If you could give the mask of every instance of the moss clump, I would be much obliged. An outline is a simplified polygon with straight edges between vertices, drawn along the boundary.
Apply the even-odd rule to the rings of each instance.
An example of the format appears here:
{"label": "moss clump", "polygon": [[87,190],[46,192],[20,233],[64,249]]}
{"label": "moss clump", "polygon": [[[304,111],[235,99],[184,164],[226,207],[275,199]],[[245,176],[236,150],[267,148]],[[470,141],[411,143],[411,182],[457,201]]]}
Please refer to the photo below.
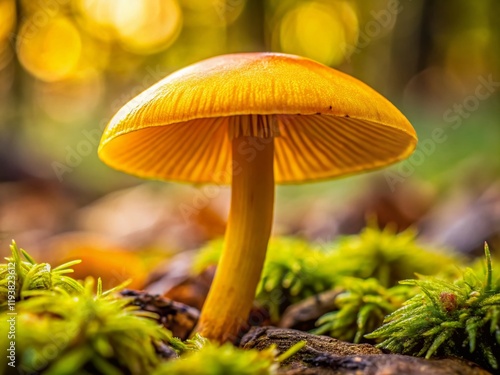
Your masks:
{"label": "moss clump", "polygon": [[418,287],[420,291],[417,295],[405,302],[403,306],[388,316],[383,326],[366,336],[371,339],[383,340],[378,346],[395,352],[428,358],[439,355],[463,357],[479,363],[491,369],[498,370],[500,358],[500,290],[498,286],[498,280],[494,280],[489,249],[485,244],[486,262],[486,271],[483,276],[469,268],[464,271],[462,277],[453,282],[430,278],[403,281],[402,284]]}
{"label": "moss clump", "polygon": [[[260,304],[269,309],[273,320],[277,321],[280,315],[287,306],[333,287],[335,278],[335,264],[325,263],[326,257],[325,252],[302,239],[286,238],[274,238],[270,241],[260,283],[258,287],[256,299]],[[194,271],[199,272],[209,265],[217,264],[222,251],[223,240],[216,240],[211,242],[200,251],[195,260]]]}
{"label": "moss clump", "polygon": [[383,230],[379,230],[372,225],[366,228],[358,235],[342,237],[337,241],[330,245],[332,249],[327,262],[338,264],[338,274],[353,277],[366,278],[375,278],[382,286],[387,287],[397,285],[399,281],[413,277],[415,273],[427,275],[434,275],[446,269],[451,265],[461,264],[461,260],[447,252],[446,254],[436,249],[425,248],[417,244],[415,231],[409,230],[399,233],[388,227]]}
{"label": "moss clump", "polygon": [[[340,237],[337,241],[319,246],[311,244],[303,240],[291,238],[273,238],[270,242],[256,298],[259,303],[270,310],[272,321],[277,322],[285,308],[308,297],[326,291],[335,287],[348,288],[344,280],[354,277],[364,279],[373,278],[377,280],[381,287],[388,288],[397,285],[398,281],[413,277],[415,273],[433,275],[461,262],[458,258],[432,249],[425,249],[416,243],[416,233],[411,230],[396,234],[390,227],[380,231],[372,225],[358,235]],[[217,264],[222,251],[223,240],[216,240],[201,249],[195,260],[194,271],[199,272],[209,265]],[[353,341],[355,336],[344,332],[340,336]],[[327,318],[332,322],[338,314]]]}
{"label": "moss clump", "polygon": [[[25,251],[19,249],[14,242],[11,246],[12,257],[7,258],[8,263],[0,265],[2,276],[0,283],[0,296],[2,303],[0,310],[14,314],[16,329],[14,338],[4,335],[0,336],[1,348],[8,348],[11,341],[15,340],[16,358],[16,368],[24,373],[65,374],[84,374],[88,373],[111,374],[141,374],[151,372],[162,360],[156,353],[156,343],[171,341],[170,333],[152,320],[149,315],[130,305],[128,300],[120,297],[111,290],[103,293],[101,281],[98,281],[96,293],[93,279],[89,279],[82,283],[63,275],[72,272],[70,266],[79,263],[79,261],[70,262],[53,269],[46,263],[37,264]],[[3,318],[0,322],[0,331],[9,332],[10,322]],[[0,373],[10,369],[3,355],[0,364]],[[10,299],[15,294],[15,303]]]}
{"label": "moss clump", "polygon": [[396,286],[389,288],[385,288],[375,279],[346,278],[341,282],[345,290],[336,297],[335,302],[336,310],[328,313],[319,318],[316,323],[317,328],[311,332],[319,335],[327,333],[331,336],[341,340],[357,343],[361,342],[365,333],[370,332],[381,326],[385,316],[393,312],[403,304],[409,297],[414,295],[414,288],[407,286]]}
{"label": "moss clump", "polygon": [[10,246],[12,256],[5,258],[8,263],[0,264],[0,309],[4,308],[9,300],[12,302],[12,297],[16,302],[24,299],[30,296],[31,291],[47,290],[51,291],[58,290],[63,290],[69,293],[83,293],[83,286],[73,279],[64,275],[74,272],[70,267],[81,262],[78,260],[72,261],[51,269],[51,265],[47,263],[38,263],[25,251],[19,248],[13,240]]}
{"label": "moss clump", "polygon": [[160,366],[154,373],[154,375],[189,375],[193,374],[204,375],[234,374],[245,375],[263,375],[274,374],[278,366],[275,350],[271,348],[260,352],[256,350],[244,350],[236,348],[230,344],[225,344],[219,347],[210,344],[197,351],[191,352],[184,355],[179,359],[167,362]]}
{"label": "moss clump", "polygon": [[147,319],[136,307],[128,306],[128,300],[116,297],[110,292],[102,293],[99,289],[95,296],[92,278],[88,279],[82,293],[70,295],[64,292],[39,291],[32,294],[30,298],[16,304],[17,317],[16,348],[20,369],[26,372],[42,372],[46,374],[66,374],[89,373],[118,374],[122,373],[141,374],[150,372],[161,361],[155,351],[155,342],[166,341],[170,339],[169,333],[151,319]]}
{"label": "moss clump", "polygon": [[434,275],[445,271],[449,274],[456,273],[452,268],[461,262],[457,257],[421,247],[416,242],[416,234],[412,229],[396,234],[390,227],[380,230],[372,226],[366,228],[358,235],[342,237],[335,242],[326,246],[329,250],[326,254],[323,262],[335,265],[336,276],[335,285],[344,291],[334,300],[334,310],[320,317],[316,322],[317,328],[313,332],[319,334],[327,334],[338,339],[358,343],[364,340],[364,334],[381,326],[386,315],[395,311],[407,299],[415,295],[415,287],[397,285],[399,280],[410,278],[417,274]]}
{"label": "moss clump", "polygon": [[307,343],[304,341],[299,341],[285,352],[279,355],[277,349],[273,346],[261,351],[253,349],[249,350],[237,348],[228,343],[218,346],[197,335],[193,340],[188,340],[180,345],[186,345],[186,347],[181,358],[167,362],[159,366],[153,375],[189,375],[193,374],[202,375],[239,374],[240,375],[267,375],[276,374],[280,363],[291,357],[303,347]]}

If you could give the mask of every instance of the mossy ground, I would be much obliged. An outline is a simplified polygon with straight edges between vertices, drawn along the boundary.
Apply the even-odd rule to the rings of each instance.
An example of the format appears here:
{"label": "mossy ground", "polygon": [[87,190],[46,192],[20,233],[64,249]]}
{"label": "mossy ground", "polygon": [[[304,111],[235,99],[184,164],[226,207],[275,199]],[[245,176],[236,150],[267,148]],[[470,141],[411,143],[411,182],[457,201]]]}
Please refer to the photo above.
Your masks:
{"label": "mossy ground", "polygon": [[[370,342],[394,352],[429,358],[436,356],[458,356],[477,362],[489,369],[498,369],[500,340],[500,282],[492,265],[490,254],[486,249],[486,261],[473,263],[473,268],[466,269],[464,260],[452,254],[422,247],[415,242],[415,233],[409,231],[397,234],[388,229],[381,231],[369,226],[360,235],[344,237],[330,244],[315,245],[296,238],[277,238],[271,242],[256,301],[271,313],[273,322],[278,323],[285,309],[292,304],[334,288],[340,290],[332,310],[318,319],[314,332],[353,342]],[[16,313],[16,366],[27,373],[62,374],[181,374],[194,373],[211,375],[227,373],[248,374],[274,374],[283,359],[274,347],[263,351],[238,349],[229,344],[216,346],[199,337],[183,342],[176,338],[155,319],[156,315],[144,311],[116,293],[120,288],[103,292],[101,280],[75,280],[69,276],[76,261],[53,268],[47,263],[38,263],[13,243],[11,247],[12,255],[0,268],[0,311],[5,314],[13,307]],[[197,272],[218,260],[221,241],[210,244],[200,252],[195,262]],[[0,373],[8,373],[9,363],[2,357]],[[1,335],[0,344],[7,349],[10,343],[6,335]],[[0,325],[6,333],[9,328],[7,319],[3,319]]]}

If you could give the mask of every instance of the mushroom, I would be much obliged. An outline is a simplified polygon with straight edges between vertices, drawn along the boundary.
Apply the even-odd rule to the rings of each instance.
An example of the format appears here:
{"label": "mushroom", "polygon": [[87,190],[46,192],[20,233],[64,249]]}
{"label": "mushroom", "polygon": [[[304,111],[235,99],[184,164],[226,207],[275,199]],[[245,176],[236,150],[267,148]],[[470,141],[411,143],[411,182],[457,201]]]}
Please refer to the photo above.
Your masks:
{"label": "mushroom", "polygon": [[303,57],[276,53],[243,53],[215,57],[194,64],[171,74],[142,93],[122,108],[106,127],[99,148],[99,156],[109,166],[141,177],[197,183],[232,184],[231,205],[222,256],[200,318],[198,332],[209,339],[221,342],[234,339],[248,318],[262,270],[272,226],[275,184],[301,183],[308,181],[324,180],[379,168],[406,158],[413,152],[417,141],[416,133],[407,119],[387,100],[365,84],[350,76]]}

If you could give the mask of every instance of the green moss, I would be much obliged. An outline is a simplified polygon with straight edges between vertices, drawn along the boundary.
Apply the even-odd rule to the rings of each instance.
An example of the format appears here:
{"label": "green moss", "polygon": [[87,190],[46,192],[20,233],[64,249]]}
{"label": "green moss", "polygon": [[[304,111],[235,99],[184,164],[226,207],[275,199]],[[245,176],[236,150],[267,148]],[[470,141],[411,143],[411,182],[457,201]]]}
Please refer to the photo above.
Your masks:
{"label": "green moss", "polygon": [[382,323],[386,315],[390,314],[398,308],[411,296],[415,295],[414,288],[407,286],[396,286],[389,288],[385,288],[375,279],[346,278],[341,282],[346,291],[339,294],[335,300],[335,304],[336,310],[328,313],[319,318],[316,323],[317,328],[311,333],[320,334],[327,334],[341,340],[357,343],[361,342],[365,333],[370,332],[379,327]]}
{"label": "green moss", "polygon": [[[256,298],[258,302],[269,310],[274,321],[278,320],[281,313],[289,305],[333,287],[336,273],[334,264],[325,263],[326,255],[324,251],[300,239],[281,237],[283,238],[272,238],[269,244],[265,263]],[[217,264],[222,251],[223,241],[219,239],[211,242],[201,249],[195,260],[194,267],[195,272],[199,272],[209,265]]]}
{"label": "green moss", "polygon": [[274,374],[278,366],[275,350],[271,348],[263,351],[239,349],[230,344],[225,344],[219,347],[210,344],[203,347],[201,350],[189,353],[176,360],[170,361],[160,366],[154,375],[189,375],[193,374],[204,375],[234,374],[245,375],[261,375]]}
{"label": "green moss", "polygon": [[[19,249],[14,242],[11,246],[12,257],[7,258],[7,263],[0,265],[0,298],[2,302],[0,310],[10,313],[16,324],[15,337],[0,335],[1,348],[10,348],[11,341],[15,341],[16,361],[16,368],[27,373],[62,374],[85,374],[89,373],[110,374],[142,374],[153,370],[161,360],[156,353],[156,343],[171,340],[170,333],[154,322],[149,314],[139,311],[137,307],[130,306],[128,300],[120,297],[111,290],[103,293],[101,281],[97,283],[97,292],[92,278],[83,283],[64,275],[73,272],[69,267],[80,262],[73,261],[53,269],[46,263],[37,264],[25,251]],[[3,318],[0,322],[0,331],[9,332],[10,322]],[[0,373],[7,370],[7,358],[2,355],[0,362]]]}
{"label": "green moss", "polygon": [[382,341],[378,346],[395,352],[429,358],[440,355],[460,356],[479,363],[491,369],[498,369],[500,358],[500,294],[499,281],[493,278],[489,249],[485,244],[486,262],[485,273],[481,274],[471,269],[466,269],[458,280],[452,282],[435,278],[425,278],[403,281],[402,284],[418,287],[420,292],[401,307],[386,318],[384,325],[365,337]]}
{"label": "green moss", "polygon": [[413,277],[416,273],[426,275],[434,275],[439,272],[443,272],[450,267],[454,267],[462,262],[458,257],[438,249],[423,247],[416,242],[416,232],[410,229],[400,233],[395,233],[390,227],[380,230],[370,225],[357,235],[343,237],[330,245],[332,249],[329,253],[328,262],[338,264],[338,271],[340,275],[363,278],[375,278],[382,286],[387,287],[397,285],[398,281]]}
{"label": "green moss", "polygon": [[[88,279],[82,293],[72,294],[43,290],[31,293],[31,298],[17,303],[15,307],[17,313],[16,352],[19,368],[29,373],[42,371],[46,374],[78,374],[82,373],[119,374],[124,372],[132,374],[142,374],[151,371],[161,361],[155,352],[155,342],[166,341],[170,339],[169,333],[137,308],[128,305],[128,300],[117,297],[110,291],[102,293],[99,286],[95,296],[93,279]],[[7,332],[7,322],[3,320],[0,324],[3,331]],[[7,347],[8,342],[3,341],[1,347]],[[1,340],[7,340],[6,335],[2,335]]]}
{"label": "green moss", "polygon": [[[435,249],[428,249],[416,244],[416,233],[410,230],[397,234],[389,228],[380,230],[372,226],[365,229],[358,235],[340,237],[334,242],[320,245],[313,245],[303,240],[292,238],[271,238],[256,298],[259,303],[269,309],[273,321],[277,322],[285,308],[308,297],[336,287],[344,287],[344,277],[353,277],[365,279],[375,278],[381,286],[387,288],[397,285],[399,280],[413,277],[416,273],[430,275],[450,269],[462,261],[455,256],[446,254]],[[194,266],[195,272],[199,272],[209,265],[217,264],[222,251],[223,241],[219,239],[210,243],[201,250],[195,259]],[[350,337],[353,341],[355,335],[343,333],[341,337]]]}
{"label": "green moss", "polygon": [[[242,374],[273,374],[281,362],[301,348],[304,343],[299,343],[279,357],[274,347],[263,351],[238,349],[229,344],[217,347],[198,335],[184,342],[171,336],[170,332],[155,322],[156,314],[141,311],[137,306],[131,305],[129,299],[121,297],[116,293],[122,286],[103,292],[100,279],[96,285],[91,277],[82,283],[62,275],[71,272],[70,266],[79,262],[71,262],[52,270],[49,264],[37,264],[25,251],[20,249],[13,243],[11,247],[13,255],[7,259],[8,263],[0,265],[3,303],[0,311],[12,313],[15,321],[14,337],[0,335],[0,347],[6,349],[10,347],[11,341],[15,342],[16,370],[25,373],[42,373],[50,375],[97,374],[113,375],[126,374]],[[8,357],[2,356],[0,360],[0,374],[9,373]],[[10,322],[2,318],[0,325],[1,332],[9,332]],[[166,361],[165,355],[181,355],[181,359]],[[15,295],[14,299],[9,299],[10,294]],[[14,288],[8,288],[13,282]]]}
{"label": "green moss", "polygon": [[[55,268],[51,268],[51,265],[47,263],[36,263],[34,259],[26,252],[18,247],[13,240],[10,246],[12,256],[4,259],[8,262],[0,265],[0,309],[5,308],[10,295],[17,301],[22,300],[29,296],[32,291],[43,290],[63,290],[69,293],[79,293],[83,292],[83,288],[82,284],[65,275],[74,272],[70,267],[81,262],[78,260],[66,263]],[[9,293],[9,284],[13,293]],[[15,281],[15,288],[12,287]]]}
{"label": "green moss", "polygon": [[[486,268],[486,279],[482,282],[478,271],[468,270],[457,282],[448,281],[457,271],[447,272],[445,281],[430,277],[406,281],[400,286],[394,286],[399,278],[412,278],[415,273],[431,275],[456,267],[461,261],[455,257],[422,248],[415,241],[415,233],[408,231],[397,234],[388,229],[381,231],[370,226],[357,236],[347,236],[327,245],[315,246],[297,238],[276,238],[271,240],[256,300],[269,309],[276,321],[286,306],[333,288],[344,289],[335,302],[335,309],[318,320],[316,333],[326,333],[344,340],[358,342],[364,337],[381,342],[380,346],[402,353],[429,356],[440,354],[465,356],[494,368],[498,367],[500,340],[498,324],[500,313],[499,283],[488,261]],[[24,371],[42,371],[48,374],[140,374],[144,373],[167,374],[191,374],[195,368],[199,374],[238,373],[266,374],[274,373],[283,356],[277,357],[273,348],[263,352],[242,350],[229,345],[215,347],[199,336],[185,342],[171,337],[170,333],[154,321],[151,314],[142,312],[112,290],[103,293],[100,281],[96,288],[91,278],[84,283],[66,276],[78,261],[70,262],[53,269],[46,263],[36,263],[28,254],[13,243],[11,247],[12,255],[0,268],[0,312],[14,308],[17,314],[16,349],[18,365]],[[196,269],[201,271],[206,265],[217,263],[223,245],[220,240],[211,243],[197,256]],[[181,354],[181,359],[165,362],[163,349]],[[7,331],[9,324],[5,319],[0,324],[0,329]],[[0,374],[6,368],[5,357],[0,361]],[[3,347],[9,346],[6,334],[0,340]],[[390,315],[379,329],[386,314]]]}
{"label": "green moss", "polygon": [[254,349],[248,350],[237,348],[228,343],[218,346],[210,343],[205,339],[198,336],[193,340],[187,340],[187,343],[191,348],[179,359],[164,363],[154,373],[154,375],[189,375],[193,374],[202,375],[239,374],[240,375],[261,375],[276,374],[280,363],[291,357],[303,347],[307,342],[301,341],[292,346],[285,352],[279,355],[274,345],[262,351],[259,351]]}

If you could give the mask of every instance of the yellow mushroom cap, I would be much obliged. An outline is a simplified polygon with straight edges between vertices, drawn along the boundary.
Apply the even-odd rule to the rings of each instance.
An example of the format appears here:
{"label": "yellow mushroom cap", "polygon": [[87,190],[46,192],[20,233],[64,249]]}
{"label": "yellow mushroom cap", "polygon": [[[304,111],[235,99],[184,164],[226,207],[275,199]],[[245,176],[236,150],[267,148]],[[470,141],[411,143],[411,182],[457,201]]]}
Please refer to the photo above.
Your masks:
{"label": "yellow mushroom cap", "polygon": [[[99,157],[111,167],[142,177],[198,183],[231,183],[232,151],[230,134],[234,133],[235,123],[248,121],[250,128],[259,115],[273,115],[277,127],[275,139],[274,170],[276,183],[292,183],[325,179],[379,168],[408,157],[415,149],[417,138],[413,127],[395,106],[367,85],[348,75],[303,57],[274,53],[246,53],[219,56],[199,62],[171,74],[130,101],[111,120],[104,132],[99,149]],[[251,144],[241,152],[252,153]]]}

